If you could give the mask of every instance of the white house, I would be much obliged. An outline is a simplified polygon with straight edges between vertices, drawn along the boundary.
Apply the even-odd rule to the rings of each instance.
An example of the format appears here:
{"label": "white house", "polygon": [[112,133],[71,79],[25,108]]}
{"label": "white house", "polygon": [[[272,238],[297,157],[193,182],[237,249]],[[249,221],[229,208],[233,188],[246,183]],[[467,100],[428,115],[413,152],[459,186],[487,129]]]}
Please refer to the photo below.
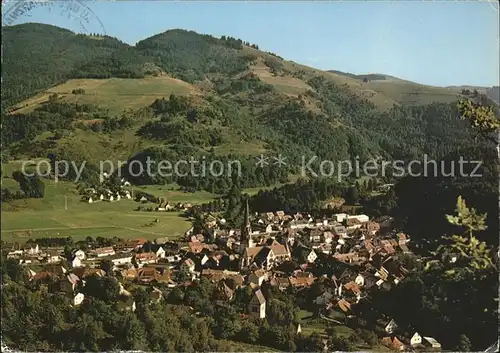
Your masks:
{"label": "white house", "polygon": [[165,258],[166,256],[166,252],[164,248],[162,246],[154,244],[153,246],[152,244],[151,251],[154,252],[156,254],[157,258]]}
{"label": "white house", "polygon": [[358,274],[355,279],[354,282],[359,286],[364,286],[365,279],[363,275],[362,274]]}
{"label": "white house", "polygon": [[343,226],[334,226],[333,229],[334,234],[342,238],[347,236],[347,228]]}
{"label": "white house", "polygon": [[361,223],[365,223],[369,221],[369,217],[366,215],[363,214],[359,215],[353,215],[347,216],[347,219],[356,219]]}
{"label": "white house", "polygon": [[411,346],[415,346],[421,344],[422,344],[422,338],[419,334],[418,332],[414,332],[416,333],[411,337],[410,342]]}
{"label": "white house", "polygon": [[81,267],[83,266],[82,261],[80,258],[75,256],[71,262],[71,266],[74,268]]}
{"label": "white house", "polygon": [[84,251],[80,249],[78,250],[77,250],[73,253],[74,257],[75,257],[83,261],[84,260],[86,259],[86,255]]}
{"label": "white house", "polygon": [[346,219],[348,215],[345,213],[341,213],[337,214],[334,214],[333,217],[334,221],[337,221],[335,222],[341,223]]}
{"label": "white house", "polygon": [[131,253],[125,253],[123,254],[116,254],[113,256],[112,256],[109,258],[113,264],[114,267],[117,267],[122,265],[129,264],[132,262],[133,254]]}
{"label": "white house", "polygon": [[148,253],[139,253],[135,255],[135,259],[139,268],[143,267],[146,264],[152,264],[157,262],[157,257],[155,253],[151,252],[146,252]]}
{"label": "white house", "polygon": [[315,251],[313,250],[311,250],[307,256],[306,258],[308,263],[314,263],[318,256],[317,255]]}
{"label": "white house", "polygon": [[396,331],[398,327],[394,319],[391,319],[385,327],[384,330],[389,334],[391,334],[395,332],[395,329]]}
{"label": "white house", "polygon": [[11,258],[15,258],[20,256],[23,255],[24,251],[22,250],[12,250],[14,251],[10,251],[7,255],[8,260],[9,259]]}
{"label": "white house", "polygon": [[38,244],[36,244],[35,247],[31,247],[27,250],[25,252],[26,254],[33,255],[39,254],[40,252]]}
{"label": "white house", "polygon": [[435,339],[431,337],[426,337],[424,336],[422,340],[422,344],[427,347],[429,347],[435,349],[439,349],[441,348],[441,344]]}
{"label": "white house", "polygon": [[81,304],[83,302],[84,298],[84,294],[82,293],[77,293],[73,298],[73,306],[77,306]]}

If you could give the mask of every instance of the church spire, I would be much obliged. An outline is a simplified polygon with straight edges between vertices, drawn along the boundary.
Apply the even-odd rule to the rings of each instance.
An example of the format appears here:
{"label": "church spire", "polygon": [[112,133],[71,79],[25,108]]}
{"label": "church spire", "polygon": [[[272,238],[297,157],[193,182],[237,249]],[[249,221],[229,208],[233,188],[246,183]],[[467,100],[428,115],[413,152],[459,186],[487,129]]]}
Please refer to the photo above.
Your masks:
{"label": "church spire", "polygon": [[251,228],[249,217],[249,209],[248,198],[246,198],[245,209],[244,222],[244,226],[246,230],[250,230]]}
{"label": "church spire", "polygon": [[249,215],[249,208],[248,199],[246,199],[245,202],[244,218],[241,229],[240,246],[240,252],[242,253],[244,252],[246,248],[253,247],[253,243],[251,235],[252,233]]}

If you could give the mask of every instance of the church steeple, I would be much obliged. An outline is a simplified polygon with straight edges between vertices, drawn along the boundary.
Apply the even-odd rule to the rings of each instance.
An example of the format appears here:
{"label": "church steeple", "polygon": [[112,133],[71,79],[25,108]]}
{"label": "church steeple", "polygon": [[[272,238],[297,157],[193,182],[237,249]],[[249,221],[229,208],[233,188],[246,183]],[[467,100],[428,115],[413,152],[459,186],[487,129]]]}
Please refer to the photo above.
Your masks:
{"label": "church steeple", "polygon": [[249,208],[248,199],[246,199],[245,208],[244,223],[244,227],[245,231],[248,236],[251,234],[251,226],[249,216]]}
{"label": "church steeple", "polygon": [[253,241],[251,236],[252,232],[249,215],[249,208],[248,199],[246,199],[245,203],[244,218],[243,223],[241,228],[240,247],[240,252],[243,253],[247,247],[253,247]]}

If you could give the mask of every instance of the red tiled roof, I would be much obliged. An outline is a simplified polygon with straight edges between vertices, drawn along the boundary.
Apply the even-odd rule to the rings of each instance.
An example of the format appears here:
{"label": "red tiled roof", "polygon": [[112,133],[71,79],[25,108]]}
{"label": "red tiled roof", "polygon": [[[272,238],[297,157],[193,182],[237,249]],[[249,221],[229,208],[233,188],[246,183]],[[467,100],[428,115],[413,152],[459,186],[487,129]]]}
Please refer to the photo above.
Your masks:
{"label": "red tiled roof", "polygon": [[338,307],[342,310],[342,311],[347,312],[350,310],[351,306],[351,304],[344,299],[342,299],[337,302]]}
{"label": "red tiled roof", "polygon": [[144,253],[139,253],[135,255],[136,260],[142,260],[140,261],[156,259],[157,257],[157,255],[155,253],[151,252],[148,252]]}
{"label": "red tiled roof", "polygon": [[104,254],[114,252],[114,251],[113,247],[104,247],[102,248],[98,248],[94,250],[94,252],[100,254]]}

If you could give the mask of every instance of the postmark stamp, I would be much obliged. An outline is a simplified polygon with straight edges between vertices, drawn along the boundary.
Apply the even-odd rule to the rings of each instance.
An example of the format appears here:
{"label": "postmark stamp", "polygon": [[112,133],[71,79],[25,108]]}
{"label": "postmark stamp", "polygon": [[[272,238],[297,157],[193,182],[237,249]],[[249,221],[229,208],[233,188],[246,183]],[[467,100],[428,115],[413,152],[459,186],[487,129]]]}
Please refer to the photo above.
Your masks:
{"label": "postmark stamp", "polygon": [[3,6],[2,26],[9,26],[15,24],[19,21],[31,16],[32,11],[36,9],[43,8],[50,12],[58,12],[60,15],[78,23],[81,32],[88,34],[95,33],[106,35],[106,31],[101,21],[98,17],[86,3],[86,1],[78,0],[14,0],[10,1],[3,1],[2,8]]}

